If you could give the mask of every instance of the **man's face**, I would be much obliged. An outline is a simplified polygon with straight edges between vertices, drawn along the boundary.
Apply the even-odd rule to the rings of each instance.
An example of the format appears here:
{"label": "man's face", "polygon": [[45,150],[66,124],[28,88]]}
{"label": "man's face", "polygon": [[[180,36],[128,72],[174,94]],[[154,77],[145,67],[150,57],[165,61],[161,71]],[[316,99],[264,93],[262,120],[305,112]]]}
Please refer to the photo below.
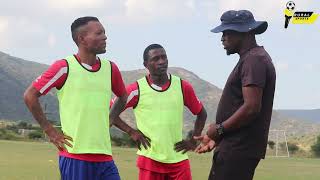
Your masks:
{"label": "man's face", "polygon": [[150,74],[160,75],[167,74],[168,65],[168,61],[166,53],[164,49],[162,48],[155,48],[157,49],[153,49],[148,52],[148,60],[144,62],[145,67],[149,70]]}
{"label": "man's face", "polygon": [[223,31],[223,33],[221,39],[223,45],[226,50],[227,55],[233,54],[235,53],[239,53],[241,46],[243,38],[243,33],[235,32],[237,31],[225,30],[227,31]]}
{"label": "man's face", "polygon": [[106,40],[107,38],[105,34],[105,30],[101,23],[97,21],[91,21],[86,25],[85,24],[84,29],[82,45],[88,49],[91,52],[95,54],[101,54],[106,52]]}

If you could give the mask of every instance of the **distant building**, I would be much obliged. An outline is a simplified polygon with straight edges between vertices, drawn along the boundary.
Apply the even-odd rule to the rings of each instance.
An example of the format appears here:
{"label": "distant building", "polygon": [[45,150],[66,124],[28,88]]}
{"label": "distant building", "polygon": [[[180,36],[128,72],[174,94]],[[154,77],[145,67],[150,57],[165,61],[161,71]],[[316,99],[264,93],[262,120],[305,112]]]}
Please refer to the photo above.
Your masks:
{"label": "distant building", "polygon": [[6,126],[6,123],[2,121],[0,121],[0,129],[3,128],[7,127]]}
{"label": "distant building", "polygon": [[30,133],[35,131],[36,130],[24,129],[18,129],[18,133],[22,136],[27,137]]}

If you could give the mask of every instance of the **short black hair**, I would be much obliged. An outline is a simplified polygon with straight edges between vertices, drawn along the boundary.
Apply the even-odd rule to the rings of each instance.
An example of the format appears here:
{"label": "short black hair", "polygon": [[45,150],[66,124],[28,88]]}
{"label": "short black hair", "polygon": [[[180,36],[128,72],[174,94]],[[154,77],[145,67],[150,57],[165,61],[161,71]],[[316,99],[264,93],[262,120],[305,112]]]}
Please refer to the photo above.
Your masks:
{"label": "short black hair", "polygon": [[148,46],[147,46],[145,50],[144,49],[143,57],[144,61],[147,61],[149,59],[149,55],[148,54],[150,50],[155,49],[161,48],[164,49],[161,45],[157,44],[152,44]]}
{"label": "short black hair", "polygon": [[88,24],[88,22],[92,21],[96,21],[100,22],[99,21],[97,17],[88,16],[84,16],[86,17],[81,17],[75,20],[71,25],[71,29],[72,37],[75,43],[77,44],[77,36],[79,32],[79,27],[83,26],[87,24]]}

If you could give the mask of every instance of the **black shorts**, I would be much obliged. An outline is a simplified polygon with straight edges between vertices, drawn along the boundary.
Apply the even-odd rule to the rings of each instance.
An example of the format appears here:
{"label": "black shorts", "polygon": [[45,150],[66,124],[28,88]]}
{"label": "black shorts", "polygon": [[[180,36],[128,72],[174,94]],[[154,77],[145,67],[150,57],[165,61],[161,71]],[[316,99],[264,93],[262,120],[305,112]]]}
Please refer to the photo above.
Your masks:
{"label": "black shorts", "polygon": [[230,152],[229,153],[219,152],[215,152],[213,157],[213,161],[208,180],[252,180],[254,175],[255,170],[260,160],[260,158],[253,158],[243,157],[239,154],[236,155]]}

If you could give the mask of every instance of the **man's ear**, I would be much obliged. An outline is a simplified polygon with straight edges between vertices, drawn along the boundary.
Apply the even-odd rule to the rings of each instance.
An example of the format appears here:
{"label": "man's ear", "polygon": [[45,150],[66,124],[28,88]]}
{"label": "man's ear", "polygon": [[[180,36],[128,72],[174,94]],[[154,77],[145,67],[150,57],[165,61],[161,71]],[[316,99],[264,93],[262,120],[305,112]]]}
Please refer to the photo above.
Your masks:
{"label": "man's ear", "polygon": [[77,35],[77,40],[78,44],[83,44],[84,40],[84,36],[80,34]]}

